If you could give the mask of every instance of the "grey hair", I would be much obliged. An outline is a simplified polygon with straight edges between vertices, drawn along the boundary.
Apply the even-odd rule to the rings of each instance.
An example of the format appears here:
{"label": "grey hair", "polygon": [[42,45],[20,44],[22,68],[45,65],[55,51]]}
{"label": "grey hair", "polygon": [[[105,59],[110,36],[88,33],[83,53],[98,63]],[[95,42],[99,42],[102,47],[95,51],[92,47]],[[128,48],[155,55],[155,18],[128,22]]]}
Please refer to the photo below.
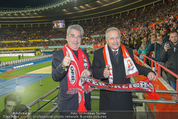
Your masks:
{"label": "grey hair", "polygon": [[117,31],[119,35],[120,39],[121,38],[121,34],[119,29],[115,27],[111,27],[107,29],[105,35],[106,40],[108,37],[108,33],[111,31]]}
{"label": "grey hair", "polygon": [[78,30],[81,34],[82,37],[84,35],[84,31],[82,27],[80,25],[76,24],[74,25],[70,25],[67,29],[67,37],[72,29]]}

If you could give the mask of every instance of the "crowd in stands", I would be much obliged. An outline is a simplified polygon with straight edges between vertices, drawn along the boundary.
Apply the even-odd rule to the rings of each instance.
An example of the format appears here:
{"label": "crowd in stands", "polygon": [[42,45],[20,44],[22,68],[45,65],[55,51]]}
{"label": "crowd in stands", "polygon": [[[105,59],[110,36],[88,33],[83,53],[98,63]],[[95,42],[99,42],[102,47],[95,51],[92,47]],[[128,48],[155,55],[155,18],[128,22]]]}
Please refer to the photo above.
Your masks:
{"label": "crowd in stands", "polygon": [[[107,28],[112,26],[117,27],[122,31],[124,31],[122,34],[121,41],[125,46],[129,47],[138,51],[138,54],[143,61],[143,54],[148,56],[152,58],[161,64],[166,66],[165,59],[161,59],[161,55],[165,53],[164,50],[165,44],[170,43],[169,38],[170,33],[174,31],[178,32],[178,22],[177,18],[178,14],[178,2],[175,0],[169,0],[164,3],[162,1],[157,3],[153,5],[149,5],[142,8],[119,14],[100,18],[96,18],[88,20],[76,21],[77,22],[68,23],[68,25],[73,24],[80,24],[84,29],[85,33],[82,39],[82,45],[94,45],[105,41],[104,35]],[[8,26],[0,28],[0,41],[5,41],[20,40],[26,42],[20,43],[0,43],[0,48],[9,47],[42,46],[60,46],[66,44],[66,40],[51,40],[49,39],[62,38],[66,38],[66,31],[59,29],[52,29],[52,25],[47,24],[45,25],[40,25],[40,28],[37,24],[32,26],[28,25],[22,26]],[[27,41],[33,39],[43,39],[39,42],[31,42]],[[93,37],[90,35],[100,35],[100,37]],[[176,68],[175,74],[178,73]],[[157,22],[159,24],[153,24]],[[138,29],[132,29],[136,27]]]}
{"label": "crowd in stands", "polygon": [[[149,37],[150,32],[156,32],[160,29],[177,29],[177,22],[171,22],[175,20],[175,16],[177,16],[177,9],[178,3],[175,1],[168,1],[170,2],[162,3],[164,2],[159,2],[154,5],[145,6],[145,8],[141,8],[127,12],[119,14],[106,17],[90,19],[85,21],[85,20],[68,23],[68,25],[73,24],[79,24],[83,27],[85,32],[84,36],[85,36],[82,41],[82,45],[92,45],[96,44],[105,40],[104,36],[103,35],[108,27],[114,26],[118,27],[121,31],[126,31],[123,35],[122,39],[125,44],[128,45],[133,46],[134,39],[135,41],[136,39],[138,44],[142,39],[145,36]],[[63,41],[50,41],[50,39],[55,38],[65,38],[66,36],[65,30],[58,29],[54,29],[52,28],[52,24],[43,24],[37,25],[39,24],[33,24],[32,26],[30,25],[21,25],[15,26],[17,25],[11,26],[2,26],[0,29],[0,40],[3,41],[7,41],[16,40],[25,41],[27,42],[20,43],[16,43],[0,44],[0,47],[12,47],[17,46],[15,47],[34,46],[50,46],[63,45],[67,42]],[[164,20],[168,20],[161,26],[162,25],[157,25],[154,27],[148,27],[150,26],[148,25],[156,22],[160,22],[160,23]],[[40,39],[44,40],[40,42],[28,42],[28,40],[32,40],[33,39]],[[130,30],[133,28],[139,28],[137,27],[142,27],[142,29],[138,30]],[[97,35],[98,33],[101,37],[91,37],[91,35]]]}

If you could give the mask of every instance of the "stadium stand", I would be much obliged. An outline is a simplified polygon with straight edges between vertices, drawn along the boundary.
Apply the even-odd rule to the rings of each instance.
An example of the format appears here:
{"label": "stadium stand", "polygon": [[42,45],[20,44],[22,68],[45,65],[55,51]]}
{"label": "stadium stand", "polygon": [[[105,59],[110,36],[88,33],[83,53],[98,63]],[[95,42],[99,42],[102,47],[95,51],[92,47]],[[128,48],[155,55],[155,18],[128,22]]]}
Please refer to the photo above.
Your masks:
{"label": "stadium stand", "polygon": [[[88,45],[92,47],[87,49],[91,54],[96,49],[104,46],[105,40],[105,32],[107,28],[113,26],[117,27],[121,30],[122,36],[122,41],[121,41],[124,45],[133,49],[135,53],[135,58],[137,62],[153,69],[157,72],[159,79],[155,84],[160,85],[160,87],[156,88],[157,92],[162,93],[161,91],[164,90],[163,93],[172,94],[168,98],[161,95],[164,99],[156,101],[149,100],[148,96],[144,94],[145,100],[133,99],[134,103],[146,103],[145,105],[149,107],[151,112],[158,111],[175,111],[177,107],[176,108],[177,98],[177,92],[170,87],[169,82],[167,82],[168,86],[168,90],[163,86],[162,81],[165,82],[167,78],[160,75],[161,69],[163,70],[163,73],[168,73],[173,74],[177,79],[177,74],[171,72],[166,69],[166,64],[162,65],[158,64],[157,62],[153,61],[152,53],[146,54],[148,55],[141,54],[137,54],[137,52],[141,47],[145,37],[148,39],[147,44],[152,43],[151,38],[151,34],[159,34],[163,35],[163,39],[167,39],[168,40],[170,32],[174,30],[178,31],[178,2],[175,0],[165,0],[161,1],[157,1],[138,8],[117,13],[111,15],[99,16],[90,18],[82,19],[78,18],[71,21],[70,20],[66,21],[66,25],[76,24],[80,24],[84,29],[85,33],[82,39],[82,45],[85,49]],[[0,51],[9,53],[10,51],[17,52],[26,47],[29,47],[25,51],[31,50],[30,47],[34,50],[44,49],[44,51],[50,50],[51,51],[55,51],[55,50],[63,47],[66,43],[65,36],[66,38],[66,33],[65,29],[52,29],[53,24],[50,22],[45,23],[41,22],[21,23],[17,24],[0,24]],[[42,100],[49,94],[51,94],[51,91],[28,105],[30,107],[36,104],[40,101],[47,102],[42,106],[38,108],[34,114],[41,110],[46,104],[50,103],[53,105],[49,112],[46,113],[46,117],[50,115],[57,109],[56,103],[57,104],[55,97],[50,100]],[[23,60],[4,62],[0,64],[1,66],[5,66],[28,61],[37,60],[41,58],[51,57],[51,55],[47,55],[36,58],[32,58],[27,60],[23,59]],[[46,9],[50,9],[48,12],[53,12],[59,9],[56,3],[44,7],[45,11],[38,12],[38,15],[48,14]],[[156,104],[165,104],[164,106],[168,107],[167,110],[160,107],[159,105],[156,109]],[[65,5],[59,4],[62,8],[66,8],[67,4],[66,2]],[[97,97],[91,97],[95,100],[100,99]],[[142,55],[142,60],[138,59],[140,55]],[[93,5],[93,0],[88,1]],[[173,104],[172,109],[168,104]],[[152,102],[154,105],[147,104]],[[157,118],[160,118],[160,115],[157,115]],[[66,1],[71,4],[70,0]],[[56,91],[59,87],[53,90]],[[112,3],[115,0],[111,0]],[[28,11],[33,9],[27,9]],[[141,77],[137,77],[138,80]],[[79,4],[84,4],[84,2]],[[1,12],[0,16],[2,16]],[[154,116],[156,117],[156,113]]]}

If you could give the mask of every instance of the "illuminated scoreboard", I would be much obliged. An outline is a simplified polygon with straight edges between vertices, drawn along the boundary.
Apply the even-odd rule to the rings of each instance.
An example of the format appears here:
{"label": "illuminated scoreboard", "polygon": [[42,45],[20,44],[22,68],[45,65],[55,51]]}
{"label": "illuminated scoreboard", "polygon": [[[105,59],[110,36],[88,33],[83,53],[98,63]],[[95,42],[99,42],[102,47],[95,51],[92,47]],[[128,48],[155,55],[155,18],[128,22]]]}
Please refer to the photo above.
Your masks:
{"label": "illuminated scoreboard", "polygon": [[56,28],[54,29],[59,28],[65,28],[65,20],[57,20],[52,22],[53,24],[53,28]]}

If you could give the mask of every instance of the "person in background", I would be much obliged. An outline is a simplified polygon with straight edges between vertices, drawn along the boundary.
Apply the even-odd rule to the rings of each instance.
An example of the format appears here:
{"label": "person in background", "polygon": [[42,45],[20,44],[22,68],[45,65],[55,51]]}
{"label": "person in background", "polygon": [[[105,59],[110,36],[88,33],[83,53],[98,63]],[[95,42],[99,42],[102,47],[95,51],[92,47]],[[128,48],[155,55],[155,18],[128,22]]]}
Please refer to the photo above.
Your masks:
{"label": "person in background", "polygon": [[178,32],[178,21],[176,20],[174,20],[172,24],[173,24],[172,29],[172,31],[174,31]]}
{"label": "person in background", "polygon": [[147,37],[145,36],[142,41],[143,41],[142,44],[144,43],[145,44],[145,48],[147,48],[150,43]]}
{"label": "person in background", "polygon": [[148,47],[147,50],[147,54],[150,54],[150,52],[153,52],[153,59],[162,65],[163,65],[163,63],[160,58],[164,48],[163,36],[159,34],[157,35],[157,39],[155,39],[155,35],[153,34],[151,37],[151,42]]}
{"label": "person in background", "polygon": [[[166,62],[167,68],[174,72],[174,73],[178,74],[178,36],[176,31],[171,31],[170,34],[170,38],[169,36],[170,42],[165,43],[163,52],[161,56],[161,60],[164,62]],[[177,81],[176,77],[173,76],[169,73],[167,73],[167,76],[171,86],[176,90],[176,79]]]}
{"label": "person in background", "polygon": [[18,59],[20,60],[21,59],[21,55],[18,55]]}
{"label": "person in background", "polygon": [[144,54],[142,55],[141,55],[140,55],[140,59],[143,60],[144,58],[144,56],[143,55],[147,55],[146,54],[147,50],[145,43],[142,43],[142,44],[138,51],[138,55],[141,54]]}
{"label": "person in background", "polygon": [[1,114],[0,117],[0,119],[7,118],[11,115],[12,115],[13,111],[14,112],[17,105],[16,96],[14,94],[10,94],[6,96],[4,100],[4,109]]}

